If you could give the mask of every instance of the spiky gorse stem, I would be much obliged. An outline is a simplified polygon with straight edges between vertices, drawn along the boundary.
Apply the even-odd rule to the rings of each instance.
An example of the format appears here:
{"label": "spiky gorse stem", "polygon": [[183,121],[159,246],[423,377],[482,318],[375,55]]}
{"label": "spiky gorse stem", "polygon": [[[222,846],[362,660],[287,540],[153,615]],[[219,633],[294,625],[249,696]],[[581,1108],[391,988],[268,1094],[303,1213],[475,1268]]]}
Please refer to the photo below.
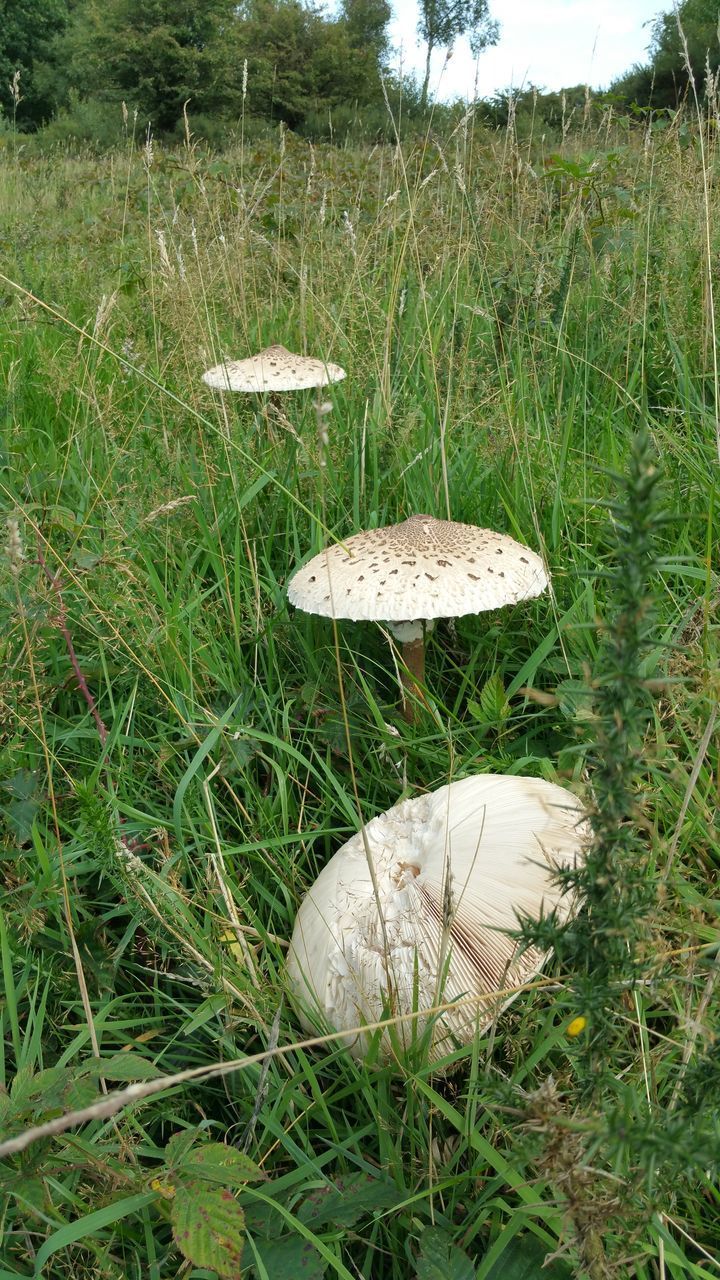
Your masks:
{"label": "spiky gorse stem", "polygon": [[632,442],[628,470],[617,499],[608,503],[611,525],[611,563],[605,574],[610,588],[612,615],[601,627],[602,645],[593,687],[594,703],[594,740],[588,757],[594,800],[591,822],[593,838],[576,882],[586,906],[563,942],[564,960],[573,958],[578,1005],[590,1019],[589,1051],[604,1056],[615,1015],[618,985],[633,984],[637,979],[647,936],[647,923],[655,900],[656,884],[650,870],[646,836],[640,825],[642,783],[647,771],[645,740],[653,703],[643,664],[656,638],[657,546],[661,516],[655,499],[660,474],[648,435],[641,431]]}
{"label": "spiky gorse stem", "polygon": [[619,496],[607,504],[610,517],[610,543],[604,576],[608,587],[608,619],[599,623],[602,647],[588,693],[593,706],[592,741],[587,758],[593,802],[590,818],[592,835],[583,864],[560,875],[569,891],[578,893],[584,904],[580,914],[561,925],[550,917],[536,924],[524,922],[521,936],[545,948],[553,947],[569,983],[571,1008],[586,1019],[587,1031],[582,1043],[588,1056],[588,1087],[598,1084],[597,1070],[612,1052],[618,1005],[645,965],[648,922],[655,898],[655,882],[649,870],[649,851],[640,820],[642,785],[648,767],[644,743],[653,701],[643,664],[655,639],[654,585],[658,567],[655,548],[660,521],[656,500],[659,472],[647,434],[642,432],[633,439],[626,477],[618,478]]}
{"label": "spiky gorse stem", "polygon": [[[574,1085],[561,1094],[555,1087],[534,1162],[563,1192],[570,1233],[586,1276],[625,1274],[614,1260],[613,1238],[626,1243],[633,1228],[646,1224],[656,1207],[671,1202],[673,1174],[695,1170],[700,1181],[718,1164],[717,1073],[706,1053],[698,1055],[667,1111],[654,1108],[645,1087],[637,1088],[638,1041],[632,1030],[632,992],[658,968],[652,949],[652,922],[658,885],[643,809],[653,765],[647,751],[653,692],[647,677],[647,658],[657,643],[655,602],[660,564],[657,552],[659,527],[663,520],[657,498],[659,470],[648,436],[642,431],[632,441],[626,476],[617,478],[618,497],[608,503],[610,534],[606,571],[608,620],[600,622],[601,650],[587,693],[593,709],[593,738],[587,757],[592,793],[591,836],[583,865],[558,875],[569,891],[581,895],[583,906],[574,918],[561,925],[551,916],[538,923],[523,921],[522,939],[555,950],[564,978],[566,1009],[573,1020],[566,1027],[567,1043],[576,1045]],[[525,1131],[537,1129],[537,1095],[525,1095],[522,1108]],[[693,1091],[702,1079],[709,1089],[705,1109],[698,1107]],[[603,1202],[605,1219],[602,1229],[588,1207]],[[609,1179],[617,1191],[617,1201],[607,1194]]]}
{"label": "spiky gorse stem", "polygon": [[[614,1095],[615,1072],[626,1065],[627,1030],[620,1009],[647,964],[649,921],[655,898],[655,884],[649,869],[650,853],[640,819],[642,783],[648,767],[644,752],[652,699],[643,665],[655,638],[654,590],[658,566],[656,551],[659,516],[656,499],[659,471],[647,434],[642,431],[632,442],[626,476],[616,478],[618,497],[607,504],[610,518],[608,557],[604,575],[608,590],[608,619],[598,622],[602,645],[587,695],[593,707],[592,740],[587,759],[592,789],[591,836],[582,865],[558,874],[568,891],[579,894],[583,904],[579,913],[561,925],[551,916],[537,923],[524,920],[520,936],[538,946],[555,950],[566,984],[567,1008],[576,1016],[568,1031],[578,1045],[577,1084],[571,1095],[562,1096],[553,1085],[551,1114],[546,1116],[535,1164],[562,1189],[568,1225],[585,1276],[594,1278],[612,1273],[602,1225],[590,1208],[601,1201],[608,1228],[617,1208],[586,1167],[605,1164],[610,1145],[620,1151],[601,1110],[624,1106]],[[526,1127],[538,1129],[534,1095],[526,1096]],[[566,1125],[578,1128],[570,1143]]]}

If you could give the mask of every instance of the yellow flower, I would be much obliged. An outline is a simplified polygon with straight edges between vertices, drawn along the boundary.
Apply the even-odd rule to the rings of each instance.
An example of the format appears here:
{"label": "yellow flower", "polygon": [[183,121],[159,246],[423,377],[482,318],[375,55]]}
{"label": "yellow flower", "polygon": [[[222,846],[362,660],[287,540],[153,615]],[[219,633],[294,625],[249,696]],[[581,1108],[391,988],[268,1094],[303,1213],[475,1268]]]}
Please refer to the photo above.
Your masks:
{"label": "yellow flower", "polygon": [[571,1021],[566,1029],[566,1034],[570,1037],[574,1038],[580,1035],[587,1025],[587,1020],[585,1016],[579,1015]]}
{"label": "yellow flower", "polygon": [[155,1178],[150,1181],[151,1189],[159,1193],[163,1198],[172,1199],[175,1195],[175,1189],[174,1185],[163,1181],[159,1178]]}

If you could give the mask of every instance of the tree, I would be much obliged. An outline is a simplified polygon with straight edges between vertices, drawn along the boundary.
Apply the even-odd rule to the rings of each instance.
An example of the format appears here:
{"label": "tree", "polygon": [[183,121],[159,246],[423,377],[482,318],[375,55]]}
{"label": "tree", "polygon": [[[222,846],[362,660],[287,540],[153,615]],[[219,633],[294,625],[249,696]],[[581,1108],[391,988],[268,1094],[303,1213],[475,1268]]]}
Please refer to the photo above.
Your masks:
{"label": "tree", "polygon": [[254,115],[284,122],[292,129],[300,128],[309,117],[383,102],[379,73],[387,47],[388,0],[344,0],[342,12],[328,19],[316,0],[170,0],[68,0],[76,6],[71,22],[55,44],[53,65],[48,67],[61,106],[75,99],[117,105],[123,99],[130,110],[137,107],[141,128],[148,119],[157,133],[170,132],[180,119],[184,102],[191,99],[190,114],[223,120],[238,114],[243,105],[243,68],[248,65],[248,109]]}
{"label": "tree", "polygon": [[393,12],[387,0],[342,0],[341,11],[349,42],[354,49],[371,51],[381,64],[387,55],[389,42],[387,27]]}
{"label": "tree", "polygon": [[[64,28],[68,18],[68,0],[0,0],[0,108],[5,114],[14,116],[19,128],[34,128],[52,115],[56,103],[50,86],[39,85],[34,74],[36,64],[43,61],[56,34]],[[20,72],[19,85],[20,100],[15,103],[10,85],[16,72]]]}
{"label": "tree", "polygon": [[418,25],[418,33],[427,46],[425,72],[421,96],[421,106],[425,108],[427,101],[432,53],[437,48],[449,48],[457,38],[464,35],[468,36],[473,54],[477,55],[484,48],[497,42],[499,31],[498,24],[489,17],[487,0],[420,0],[420,19]]}
{"label": "tree", "polygon": [[652,25],[652,40],[649,48],[650,60],[648,64],[635,66],[611,85],[611,92],[626,103],[646,107],[677,107],[687,93],[689,82],[685,44],[695,82],[700,92],[707,65],[714,74],[720,64],[720,42],[718,36],[719,0],[682,0],[677,9],[659,15]]}
{"label": "tree", "polygon": [[686,41],[690,64],[699,91],[702,83],[708,61],[713,72],[717,67],[719,60],[718,26],[719,12],[718,0],[683,0],[677,10],[660,15],[653,24],[653,40],[651,48],[651,65],[657,90],[666,100],[665,105],[675,105],[684,94],[689,82],[684,45]]}
{"label": "tree", "polygon": [[142,119],[149,119],[158,131],[171,130],[180,118],[185,100],[192,99],[194,111],[212,113],[222,108],[225,90],[221,69],[223,41],[229,37],[235,23],[235,4],[228,0],[132,0],[86,0],[76,8],[72,24],[56,43],[54,54],[58,78],[64,80],[66,97],[73,89],[83,98],[93,97],[106,102],[126,101],[129,107],[137,107]]}
{"label": "tree", "polygon": [[337,109],[383,102],[380,81],[381,51],[384,47],[388,10],[385,0],[346,0],[345,13],[328,19],[320,8],[300,0],[246,0],[239,10],[233,46],[233,63],[239,69],[248,58],[248,105],[253,114],[283,121],[293,130],[301,129],[309,116],[317,117]]}

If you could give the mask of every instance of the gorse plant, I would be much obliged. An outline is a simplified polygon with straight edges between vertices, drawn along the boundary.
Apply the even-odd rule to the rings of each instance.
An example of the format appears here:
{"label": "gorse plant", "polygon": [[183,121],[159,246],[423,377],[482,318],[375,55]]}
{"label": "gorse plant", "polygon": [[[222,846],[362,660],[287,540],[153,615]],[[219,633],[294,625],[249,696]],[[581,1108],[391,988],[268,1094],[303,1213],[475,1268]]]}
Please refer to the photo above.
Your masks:
{"label": "gorse plant", "polygon": [[574,922],[571,946],[560,946],[559,960],[569,968],[579,1007],[587,1016],[588,1082],[598,1080],[599,1063],[612,1061],[613,1009],[620,983],[632,988],[641,974],[647,977],[651,919],[658,884],[653,873],[654,852],[643,828],[643,811],[655,792],[653,760],[648,758],[648,727],[652,712],[652,649],[658,642],[658,578],[661,570],[657,532],[665,514],[656,497],[661,472],[647,432],[634,436],[628,458],[628,470],[617,499],[607,503],[610,520],[610,564],[604,569],[610,612],[601,628],[601,647],[592,682],[593,740],[586,761],[592,788],[591,824],[593,835],[575,885],[583,896],[584,910]]}
{"label": "gorse plant", "polygon": [[648,847],[645,810],[653,795],[653,761],[648,759],[648,728],[653,706],[652,676],[658,661],[657,581],[660,570],[657,533],[666,516],[656,503],[660,471],[648,433],[640,432],[632,440],[626,477],[612,477],[620,493],[605,503],[610,520],[604,569],[599,570],[607,586],[608,614],[600,625],[600,648],[588,688],[575,694],[591,711],[587,731],[593,736],[584,757],[592,794],[589,812],[592,835],[582,864],[561,874],[567,890],[581,895],[585,910],[557,928],[551,917],[536,926],[526,921],[522,936],[528,941],[554,948],[562,967],[570,974],[568,994],[576,1013],[587,1020],[587,1032],[581,1037],[587,1053],[586,1084],[592,1090],[604,1085],[603,1068],[614,1059],[613,1040],[619,991],[632,989],[640,974],[647,976],[652,913],[658,886],[653,871],[654,850]]}
{"label": "gorse plant", "polygon": [[664,1204],[673,1175],[694,1176],[699,1190],[720,1168],[718,1116],[698,1105],[697,1082],[702,1079],[713,1090],[719,1081],[712,1054],[702,1050],[679,1096],[676,1090],[665,1110],[655,1107],[648,1091],[643,1097],[623,1080],[639,1050],[645,1062],[649,1047],[627,1032],[639,1009],[638,987],[661,988],[671,980],[671,961],[659,944],[659,885],[656,842],[647,837],[656,827],[655,804],[661,788],[657,761],[653,759],[651,732],[654,700],[664,682],[655,678],[663,650],[659,640],[660,534],[667,519],[661,496],[661,470],[648,432],[642,429],[631,440],[626,474],[613,476],[618,495],[605,503],[610,522],[603,574],[607,587],[607,616],[599,623],[600,649],[584,698],[593,711],[586,728],[591,738],[585,759],[592,796],[589,814],[591,833],[583,863],[557,873],[567,892],[581,894],[584,910],[562,925],[549,916],[537,925],[525,920],[519,935],[526,943],[554,948],[564,979],[558,1003],[565,1011],[574,1045],[575,1078],[563,1094],[551,1077],[527,1098],[520,1113],[536,1142],[535,1159],[540,1170],[557,1184],[583,1266],[582,1271],[594,1280],[626,1273],[628,1242],[639,1239],[644,1224]]}

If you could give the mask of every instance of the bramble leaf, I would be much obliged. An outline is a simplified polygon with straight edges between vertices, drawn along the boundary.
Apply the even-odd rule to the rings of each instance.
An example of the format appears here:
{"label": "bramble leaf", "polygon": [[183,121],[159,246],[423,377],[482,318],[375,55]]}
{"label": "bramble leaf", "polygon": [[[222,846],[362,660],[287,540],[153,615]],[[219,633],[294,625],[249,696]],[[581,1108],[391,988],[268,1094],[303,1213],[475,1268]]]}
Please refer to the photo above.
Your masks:
{"label": "bramble leaf", "polygon": [[243,1210],[231,1191],[226,1188],[213,1189],[197,1182],[177,1189],[172,1205],[171,1216],[174,1240],[183,1255],[196,1266],[214,1270],[222,1280],[235,1280],[241,1273],[241,1262],[245,1235]]}
{"label": "bramble leaf", "polygon": [[463,1250],[456,1246],[447,1232],[439,1228],[426,1228],[420,1237],[420,1254],[417,1260],[416,1280],[474,1280],[476,1270],[474,1265]]}

